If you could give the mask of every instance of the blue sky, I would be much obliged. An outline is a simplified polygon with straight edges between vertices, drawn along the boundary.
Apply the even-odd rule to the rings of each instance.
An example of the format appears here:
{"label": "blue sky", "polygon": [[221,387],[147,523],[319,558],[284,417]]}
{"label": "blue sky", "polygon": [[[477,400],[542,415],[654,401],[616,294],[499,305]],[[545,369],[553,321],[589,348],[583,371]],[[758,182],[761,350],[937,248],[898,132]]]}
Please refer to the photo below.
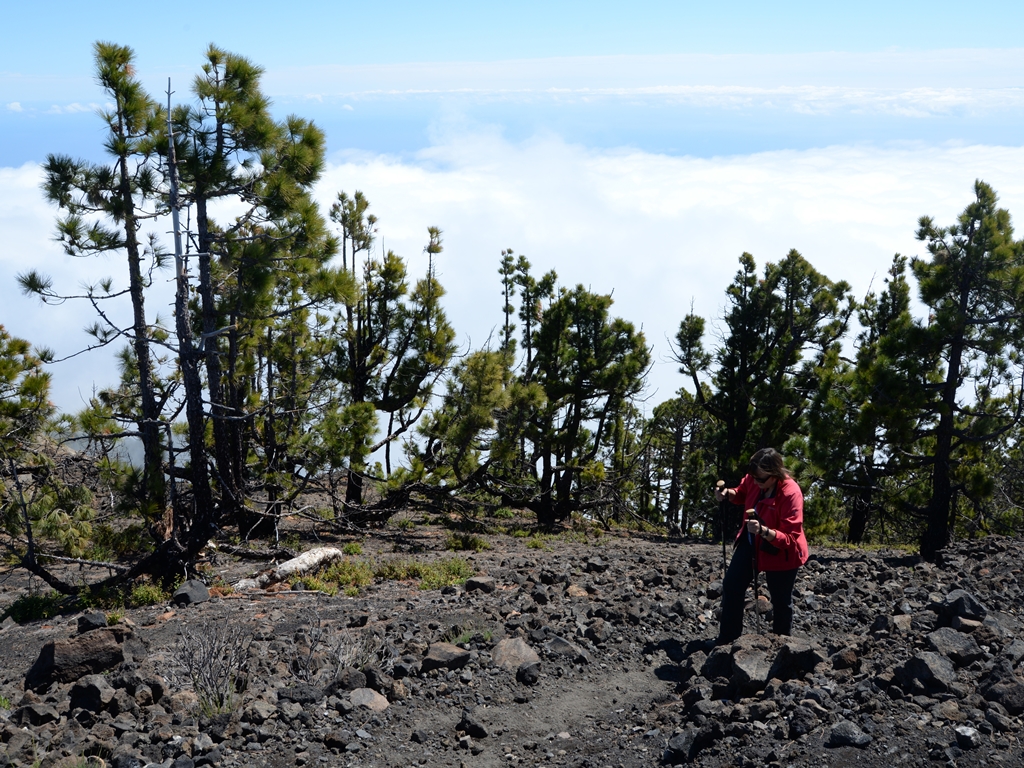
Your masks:
{"label": "blue sky", "polygon": [[[92,78],[91,45],[99,38],[133,46],[140,75],[154,94],[165,90],[168,76],[182,101],[208,42],[245,55],[265,68],[264,87],[280,116],[293,113],[314,119],[328,133],[329,163],[319,195],[326,205],[339,190],[363,189],[380,218],[385,245],[409,257],[415,272],[429,224],[446,231],[442,276],[449,291],[449,311],[466,347],[485,342],[500,309],[496,271],[501,248],[525,252],[539,271],[556,268],[564,284],[587,283],[594,291],[613,292],[619,314],[643,326],[657,361],[651,376],[654,403],[681,386],[666,342],[690,307],[714,319],[743,250],[764,263],[796,247],[827,276],[850,280],[857,295],[878,285],[894,252],[919,253],[912,235],[917,216],[929,214],[946,221],[965,206],[975,177],[991,181],[1012,213],[1024,210],[1024,48],[1018,48],[1024,3],[991,3],[973,8],[950,2],[783,3],[330,3],[312,13],[277,3],[217,4],[188,2],[127,8],[121,3],[38,2],[4,10],[7,39],[0,56],[0,223],[8,237],[0,255],[0,322],[16,333],[69,354],[84,341],[85,309],[41,307],[13,290],[13,274],[31,266],[52,271],[70,286],[120,272],[116,261],[69,261],[50,241],[54,213],[38,195],[38,165],[50,151],[102,160],[100,124],[94,113],[104,100]],[[77,408],[93,383],[110,383],[109,359],[95,356],[54,367],[55,387],[62,407]],[[167,319],[168,303],[157,290],[150,307]]]}
{"label": "blue sky", "polygon": [[990,3],[971,13],[962,3],[632,3],[611,2],[515,3],[329,2],[310,14],[265,1],[236,5],[181,2],[167,21],[158,3],[126,14],[123,4],[45,2],[4,9],[10,35],[0,53],[0,127],[4,135],[0,165],[13,166],[62,150],[88,156],[98,150],[93,106],[101,100],[91,76],[91,44],[99,38],[133,46],[141,73],[154,91],[164,89],[168,76],[183,95],[209,41],[246,55],[267,69],[267,89],[280,110],[312,117],[327,129],[332,150],[412,152],[430,144],[438,126],[454,120],[500,127],[514,141],[548,130],[593,147],[633,146],[667,154],[706,156],[822,146],[858,141],[956,141],[1013,144],[1022,116],[1024,59],[1015,48],[1024,17],[1024,3]]}

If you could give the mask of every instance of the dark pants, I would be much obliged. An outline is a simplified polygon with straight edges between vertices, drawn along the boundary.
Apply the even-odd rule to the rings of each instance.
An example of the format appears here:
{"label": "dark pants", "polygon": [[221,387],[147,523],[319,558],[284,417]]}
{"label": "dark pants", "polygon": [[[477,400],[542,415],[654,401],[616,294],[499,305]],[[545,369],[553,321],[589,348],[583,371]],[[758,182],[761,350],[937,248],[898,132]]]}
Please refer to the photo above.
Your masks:
{"label": "dark pants", "polygon": [[[731,642],[742,634],[746,590],[753,579],[753,547],[745,531],[740,538],[725,576],[723,587],[719,636],[716,642],[723,643]],[[791,635],[793,619],[793,590],[798,569],[783,571],[772,571],[764,573],[773,608],[773,632],[778,635]]]}

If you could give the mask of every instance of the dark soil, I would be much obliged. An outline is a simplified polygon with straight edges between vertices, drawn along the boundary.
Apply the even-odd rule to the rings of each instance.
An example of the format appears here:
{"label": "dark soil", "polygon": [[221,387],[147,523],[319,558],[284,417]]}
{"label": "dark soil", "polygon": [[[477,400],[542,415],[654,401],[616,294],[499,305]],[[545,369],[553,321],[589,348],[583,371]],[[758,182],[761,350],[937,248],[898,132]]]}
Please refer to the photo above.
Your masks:
{"label": "dark soil", "polygon": [[[711,650],[703,641],[714,636],[722,565],[721,545],[639,536],[607,536],[584,543],[567,536],[547,539],[543,550],[527,547],[527,540],[488,534],[489,551],[461,555],[484,577],[463,587],[423,592],[413,582],[378,581],[351,598],[273,587],[217,596],[188,606],[166,605],[125,611],[118,640],[124,659],[92,677],[38,684],[34,692],[24,690],[26,676],[48,642],[80,642],[80,614],[19,626],[8,620],[0,630],[0,694],[11,706],[0,712],[0,765],[228,766],[639,766],[683,764],[714,766],[1024,765],[1021,737],[1024,701],[1021,570],[1024,541],[995,537],[957,545],[938,568],[902,551],[815,548],[797,583],[795,637],[760,635],[750,610],[746,634],[732,646]],[[183,644],[229,630],[238,642],[249,640],[247,686],[225,715],[203,716],[182,662]],[[443,549],[446,530],[421,526],[410,532],[363,539],[364,557],[434,559],[456,555]],[[235,583],[259,568],[222,554],[211,557],[203,578]],[[0,611],[28,587],[21,575],[0,573]],[[376,653],[353,667],[339,668],[337,648],[361,643]],[[533,649],[540,661],[534,665],[516,655]]]}

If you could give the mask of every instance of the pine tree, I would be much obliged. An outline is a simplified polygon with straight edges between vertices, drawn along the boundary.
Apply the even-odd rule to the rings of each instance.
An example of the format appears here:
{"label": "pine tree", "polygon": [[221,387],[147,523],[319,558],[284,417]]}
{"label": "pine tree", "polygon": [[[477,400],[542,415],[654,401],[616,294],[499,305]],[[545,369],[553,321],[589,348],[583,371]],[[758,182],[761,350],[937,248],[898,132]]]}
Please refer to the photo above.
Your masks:
{"label": "pine tree", "polygon": [[650,359],[643,334],[626,321],[608,316],[612,301],[611,296],[594,294],[580,285],[571,291],[563,289],[544,313],[536,337],[536,379],[544,391],[545,401],[535,418],[531,437],[539,467],[538,496],[531,503],[541,526],[552,526],[580,507],[581,480],[596,470],[595,461],[612,436],[615,416],[623,404],[641,391]]}
{"label": "pine tree", "polygon": [[939,228],[929,216],[921,217],[916,237],[925,243],[931,259],[915,259],[911,266],[919,285],[920,299],[931,311],[925,335],[929,353],[939,355],[946,366],[942,380],[927,387],[934,395],[932,414],[931,487],[926,509],[927,526],[920,543],[923,557],[933,561],[948,543],[956,525],[960,497],[973,504],[992,492],[992,479],[973,470],[978,466],[978,454],[1020,424],[1024,403],[1021,350],[1024,346],[1024,244],[1014,240],[1009,212],[997,206],[997,196],[990,186],[979,180],[974,184],[974,199],[952,225]]}
{"label": "pine tree", "polygon": [[[753,257],[745,252],[740,259],[740,269],[727,291],[730,307],[724,318],[727,332],[721,345],[711,355],[703,348],[704,320],[692,314],[683,319],[676,337],[675,357],[682,373],[691,380],[695,398],[719,426],[717,467],[726,482],[738,482],[746,458],[759,448],[769,446],[781,449],[789,438],[802,433],[805,414],[817,384],[846,331],[854,306],[846,281],[833,282],[813,268],[799,253],[792,249],[781,262],[766,264],[763,278],[759,278]],[[711,389],[707,394],[700,378],[710,375]]]}
{"label": "pine tree", "polygon": [[54,588],[69,594],[83,591],[83,586],[60,579],[45,562],[53,558],[81,558],[92,533],[92,496],[77,477],[70,478],[64,473],[71,461],[69,453],[58,448],[51,437],[60,430],[53,420],[55,409],[49,401],[50,375],[43,370],[43,362],[49,358],[49,350],[34,351],[27,341],[12,336],[0,325],[0,525],[4,531],[3,548],[18,564]]}
{"label": "pine tree", "polygon": [[[263,430],[256,415],[276,406],[261,388],[269,384],[257,374],[273,374],[273,363],[259,353],[277,348],[271,341],[277,325],[292,327],[286,334],[294,337],[296,329],[288,315],[329,300],[344,288],[326,267],[336,248],[310,192],[323,167],[325,136],[313,123],[293,116],[277,123],[270,115],[269,102],[259,86],[263,70],[245,58],[211,45],[193,87],[196,103],[175,110],[174,123],[178,138],[183,203],[194,215],[202,355],[209,395],[216,472],[222,508],[244,532],[269,530],[273,516],[255,514],[246,501],[250,491],[271,492],[264,501],[272,511],[280,506],[273,484],[264,485],[261,472],[266,452],[252,450],[258,441],[269,437],[271,452],[277,456],[275,429]],[[240,204],[241,212],[230,221],[214,221],[210,206],[226,199]]]}
{"label": "pine tree", "polygon": [[[329,214],[341,230],[342,268],[350,272],[357,286],[336,317],[335,344],[330,371],[339,388],[337,406],[328,414],[329,432],[336,437],[335,466],[346,465],[346,507],[362,505],[367,459],[376,449],[385,448],[385,471],[390,472],[390,445],[409,431],[426,411],[434,382],[447,368],[455,351],[453,330],[441,306],[444,290],[434,275],[434,259],[442,252],[441,233],[437,228],[428,228],[427,272],[410,290],[405,261],[389,250],[379,260],[371,255],[377,218],[368,212],[369,203],[360,191],[351,198],[343,191]],[[382,435],[378,435],[378,414],[387,414],[387,423]]]}
{"label": "pine tree", "polygon": [[[49,200],[64,213],[58,224],[58,238],[68,255],[77,256],[123,253],[127,267],[127,289],[132,309],[132,324],[124,329],[113,324],[109,312],[99,311],[99,320],[88,329],[99,347],[127,337],[132,350],[125,369],[131,388],[126,397],[115,404],[112,416],[121,421],[133,421],[144,450],[143,468],[135,502],[148,519],[162,515],[167,502],[162,439],[162,403],[152,349],[155,330],[146,314],[145,293],[154,272],[165,264],[166,255],[152,239],[148,246],[139,235],[143,223],[159,213],[151,206],[158,197],[160,179],[154,170],[155,141],[162,129],[162,111],[144,90],[135,73],[134,52],[128,47],[98,41],[93,48],[97,77],[112,107],[100,113],[107,130],[105,145],[111,164],[96,164],[62,155],[49,155],[44,166],[44,190]],[[54,292],[52,279],[33,270],[18,277],[24,291],[39,295],[44,301],[64,299]],[[84,298],[97,307],[123,294],[109,278],[87,288]]]}
{"label": "pine tree", "polygon": [[905,528],[915,489],[923,480],[920,470],[924,464],[922,436],[928,425],[929,384],[935,384],[939,360],[927,351],[923,331],[911,314],[911,288],[906,278],[907,259],[896,254],[883,293],[867,295],[857,311],[862,330],[855,340],[855,359],[851,365],[839,360],[836,352],[832,364],[823,366],[823,374],[808,416],[807,454],[811,465],[801,474],[821,478],[825,485],[841,493],[848,513],[847,540],[853,543],[864,542],[879,513],[884,513],[897,529]]}

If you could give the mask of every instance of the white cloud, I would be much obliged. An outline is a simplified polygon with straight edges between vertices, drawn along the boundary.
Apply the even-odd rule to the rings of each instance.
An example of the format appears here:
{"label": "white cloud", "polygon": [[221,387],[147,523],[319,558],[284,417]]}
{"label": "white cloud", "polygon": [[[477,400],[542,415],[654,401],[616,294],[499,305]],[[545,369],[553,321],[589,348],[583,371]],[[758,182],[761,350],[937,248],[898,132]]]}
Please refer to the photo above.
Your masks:
{"label": "white cloud", "polygon": [[16,102],[11,102],[6,105],[7,109],[13,112],[22,112],[23,108],[20,103],[15,101]]}
{"label": "white cloud", "polygon": [[[74,258],[66,255],[60,245],[53,240],[57,210],[46,201],[41,190],[42,169],[34,163],[16,168],[0,168],[0,231],[4,231],[4,248],[0,250],[0,321],[12,335],[29,340],[35,346],[52,348],[58,358],[71,355],[87,346],[90,339],[82,329],[97,318],[85,301],[68,301],[61,304],[42,304],[39,299],[22,295],[15,276],[33,269],[53,278],[54,290],[67,294],[81,294],[82,287],[108,276],[114,278],[114,288],[123,282],[125,271],[124,261],[116,256]],[[83,407],[95,386],[100,387],[116,383],[118,375],[113,353],[123,345],[116,341],[111,347],[75,357],[52,367],[52,398],[63,410],[74,411]],[[173,274],[156,274],[156,290],[147,300],[147,310],[151,318],[158,314],[166,322],[171,320],[171,293],[166,282]],[[123,300],[106,307],[117,323],[130,324],[130,306]]]}
{"label": "white cloud", "polygon": [[1020,49],[963,49],[904,52],[896,51],[856,53],[754,54],[709,55],[701,54],[567,57],[481,62],[437,62],[396,64],[309,66],[270,69],[263,79],[270,93],[280,96],[299,96],[312,91],[322,96],[435,93],[500,94],[585,93],[666,95],[677,89],[739,89],[814,88],[839,89],[845,92],[901,92],[919,89],[956,89],[965,91],[1019,88],[1024,76],[1024,58]]}
{"label": "white cloud", "polygon": [[[976,177],[991,182],[1012,214],[1024,217],[1024,147],[963,146],[839,147],[716,158],[671,157],[634,150],[598,151],[567,144],[554,135],[511,144],[492,131],[438,136],[433,146],[407,158],[353,154],[329,165],[318,191],[322,204],[329,205],[338,191],[364,190],[379,220],[383,245],[408,258],[413,276],[425,270],[426,227],[435,224],[444,230],[445,251],[438,259],[439,275],[448,292],[445,305],[464,345],[480,346],[500,321],[501,296],[497,270],[501,250],[510,247],[530,258],[538,275],[555,268],[563,285],[585,284],[597,292],[614,292],[615,313],[643,327],[657,362],[651,377],[658,402],[684,383],[669,360],[668,341],[690,308],[712,321],[722,313],[725,289],[736,272],[738,255],[749,250],[761,266],[796,248],[827,277],[848,280],[861,298],[873,280],[878,289],[896,251],[912,256],[924,252],[913,236],[919,215],[933,215],[940,224],[950,223],[968,202]],[[109,273],[119,279],[124,267],[119,259],[71,259],[51,240],[55,211],[41,199],[38,166],[0,169],[0,231],[5,231],[5,249],[0,252],[0,319],[11,332],[66,355],[84,345],[88,310],[79,303],[48,307],[18,294],[13,275],[33,267],[54,274],[61,288],[71,288]],[[107,354],[81,357],[54,368],[56,399],[63,408],[77,408],[94,383],[108,385],[117,377]],[[147,302],[149,311],[170,318],[170,294],[165,286]]]}
{"label": "white cloud", "polygon": [[[328,100],[349,99],[364,101],[421,98],[442,99],[448,97],[466,98],[483,103],[528,103],[533,110],[542,105],[553,108],[576,104],[604,104],[611,108],[621,104],[727,110],[762,110],[820,116],[851,113],[909,118],[942,117],[954,114],[1017,111],[1024,109],[1024,88],[921,87],[908,89],[843,86],[788,86],[766,87],[731,85],[673,85],[623,88],[584,87],[580,88],[502,89],[478,88],[419,88],[363,91],[330,96]],[[351,111],[353,107],[345,102],[340,109]],[[324,103],[324,96],[316,96],[316,101]]]}
{"label": "white cloud", "polygon": [[74,102],[65,105],[53,104],[46,112],[50,114],[76,114],[97,111],[101,106],[96,103],[83,104],[78,102]]}

